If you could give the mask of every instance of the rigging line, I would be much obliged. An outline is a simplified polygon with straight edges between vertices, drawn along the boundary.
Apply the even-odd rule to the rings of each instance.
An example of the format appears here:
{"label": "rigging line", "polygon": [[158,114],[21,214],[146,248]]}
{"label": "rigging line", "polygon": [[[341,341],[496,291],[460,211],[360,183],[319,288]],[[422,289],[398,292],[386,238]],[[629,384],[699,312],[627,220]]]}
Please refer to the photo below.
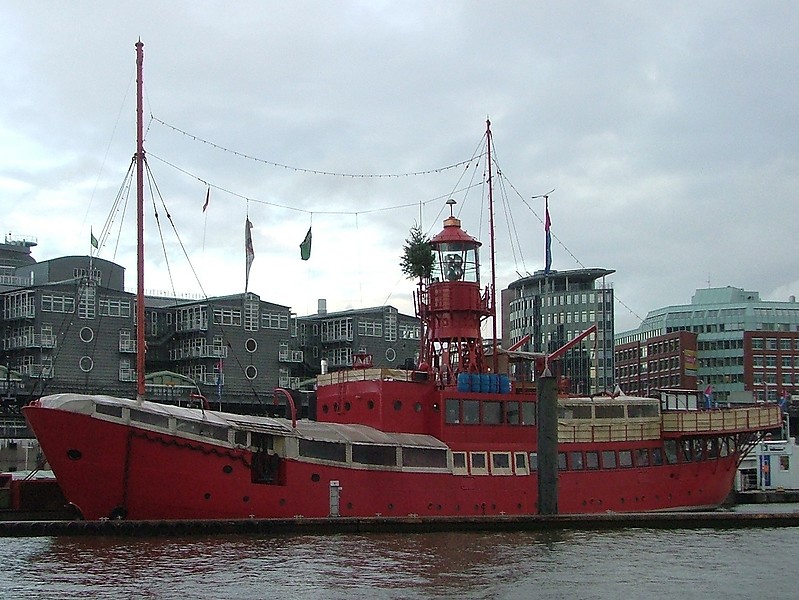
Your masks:
{"label": "rigging line", "polygon": [[99,233],[98,244],[98,250],[104,246],[105,241],[109,235],[115,216],[119,209],[119,205],[123,196],[129,192],[133,177],[133,172],[135,165],[135,156],[134,156],[124,177],[121,185],[118,191],[108,215]]}
{"label": "rigging line", "polygon": [[[165,243],[159,215],[155,201],[154,186],[157,190],[157,185],[154,184],[154,180],[150,171],[147,167],[147,163],[145,158],[144,163],[147,170],[147,179],[150,190],[150,195],[153,205],[154,215],[161,243],[170,283],[172,290],[173,296],[177,298],[175,287]],[[171,220],[166,206],[164,204],[164,208],[167,218]],[[163,205],[163,198],[161,198],[162,202]]]}
{"label": "rigging line", "polygon": [[318,175],[352,178],[397,178],[435,174],[449,170],[470,162],[470,159],[446,166],[419,171],[402,173],[364,174],[335,172],[315,169],[297,167],[259,158],[225,147],[185,131],[151,115],[152,120],[170,129],[194,140],[231,154],[268,165],[294,171]]}
{"label": "rigging line", "polygon": [[[253,198],[236,192],[229,189],[212,183],[152,153],[148,153],[148,157],[153,158],[174,169],[198,181],[204,185],[219,191],[244,200],[246,201],[307,214],[344,215],[350,215],[358,213],[363,214],[367,214],[407,208],[417,206],[416,202],[372,209],[353,211],[335,211],[309,210]],[[421,202],[425,204],[433,202],[439,201],[443,198],[449,198],[451,194],[441,195]],[[481,183],[477,183],[466,187],[455,190],[451,193],[460,193],[474,187],[481,185]]]}
{"label": "rigging line", "polygon": [[[498,171],[497,175],[499,198],[501,202],[509,239],[511,251],[514,263],[514,266],[518,266],[520,257],[522,264],[522,268],[525,269],[523,256],[521,256],[522,251],[516,226],[515,221],[511,212],[507,195],[507,191],[504,184],[504,179],[501,175],[501,171]],[[519,257],[517,257],[517,245],[518,247]]]}
{"label": "rigging line", "polygon": [[[199,277],[190,259],[185,246],[181,238],[163,197],[146,160],[144,161],[147,171],[148,177],[151,187],[154,186],[166,213],[166,216],[172,228],[176,238],[198,285],[204,298],[207,300],[208,296],[203,287]],[[166,252],[166,249],[162,238],[162,243]],[[171,270],[170,273],[170,280],[172,283],[171,276]],[[173,284],[173,294],[174,292],[174,282]],[[156,204],[153,199],[154,206]]]}

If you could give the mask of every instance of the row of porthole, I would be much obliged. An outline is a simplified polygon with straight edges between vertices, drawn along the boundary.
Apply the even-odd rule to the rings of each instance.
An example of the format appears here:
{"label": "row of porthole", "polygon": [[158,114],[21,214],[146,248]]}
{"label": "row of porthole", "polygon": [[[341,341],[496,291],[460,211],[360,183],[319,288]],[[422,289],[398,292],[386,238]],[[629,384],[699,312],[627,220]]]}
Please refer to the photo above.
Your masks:
{"label": "row of porthole", "polygon": [[[394,409],[399,412],[402,408],[402,400],[396,400],[393,405]],[[343,409],[345,412],[350,411],[352,407],[350,401],[345,401],[343,405]],[[413,407],[415,412],[421,412],[422,408],[422,404],[420,402],[416,402]],[[372,410],[375,408],[375,404],[373,400],[367,400],[367,409]],[[325,404],[322,407],[322,412],[326,414],[330,409],[329,405]],[[339,411],[339,404],[335,401],[332,406],[332,409],[337,412]],[[433,407],[434,411],[438,412],[438,405],[434,403]]]}

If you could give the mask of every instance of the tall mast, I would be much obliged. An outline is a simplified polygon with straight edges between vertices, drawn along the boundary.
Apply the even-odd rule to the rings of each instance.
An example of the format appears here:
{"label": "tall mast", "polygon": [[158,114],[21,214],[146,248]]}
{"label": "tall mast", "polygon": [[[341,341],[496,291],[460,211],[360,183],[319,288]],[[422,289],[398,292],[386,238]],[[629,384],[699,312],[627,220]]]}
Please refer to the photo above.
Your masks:
{"label": "tall mast", "polygon": [[492,328],[492,373],[498,373],[497,330],[496,305],[496,274],[495,251],[494,213],[493,200],[492,162],[491,158],[492,138],[490,127],[490,120],[486,119],[486,126],[488,175],[489,216],[490,238],[491,276],[490,293]]}
{"label": "tall mast", "polygon": [[137,359],[136,363],[137,383],[137,400],[142,401],[145,395],[145,321],[144,298],[144,180],[143,176],[144,168],[143,119],[143,45],[140,39],[136,44],[137,60],[137,144],[136,157],[137,179],[137,295],[136,312],[137,336],[136,341]]}

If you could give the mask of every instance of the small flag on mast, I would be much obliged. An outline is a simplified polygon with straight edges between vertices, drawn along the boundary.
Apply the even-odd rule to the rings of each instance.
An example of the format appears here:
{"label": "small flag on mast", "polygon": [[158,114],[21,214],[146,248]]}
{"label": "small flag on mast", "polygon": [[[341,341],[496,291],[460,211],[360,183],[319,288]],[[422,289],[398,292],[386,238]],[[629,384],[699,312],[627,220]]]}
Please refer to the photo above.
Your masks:
{"label": "small flag on mast", "polygon": [[94,236],[92,231],[90,229],[90,236],[91,246],[96,249],[99,249],[99,243],[98,239]]}
{"label": "small flag on mast", "polygon": [[549,274],[551,270],[552,257],[551,254],[551,231],[550,233],[551,221],[548,206],[548,197],[545,196],[546,207],[545,210],[545,235],[546,239],[545,256],[545,266],[544,273]]}
{"label": "small flag on mast", "polygon": [[303,241],[300,245],[301,253],[301,260],[309,260],[311,252],[312,236],[312,231],[310,226]]}
{"label": "small flag on mast", "polygon": [[248,286],[250,270],[254,257],[254,251],[251,232],[252,224],[247,216],[245,226],[245,246],[246,262],[245,285],[245,293],[248,289]]}
{"label": "small flag on mast", "polygon": [[206,198],[203,206],[202,211],[205,212],[209,204],[210,198],[210,185],[207,189],[207,191]]}

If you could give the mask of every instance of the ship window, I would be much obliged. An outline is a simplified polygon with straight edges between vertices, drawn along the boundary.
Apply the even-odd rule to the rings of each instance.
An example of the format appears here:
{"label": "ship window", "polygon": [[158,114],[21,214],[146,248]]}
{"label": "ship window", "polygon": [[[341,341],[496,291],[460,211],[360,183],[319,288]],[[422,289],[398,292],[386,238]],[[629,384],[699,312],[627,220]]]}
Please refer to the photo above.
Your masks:
{"label": "ship window", "polygon": [[719,456],[722,457],[727,457],[729,454],[728,438],[724,437],[719,440],[720,441]]}
{"label": "ship window", "polygon": [[397,466],[396,448],[392,446],[385,446],[370,444],[352,444],[352,460],[357,463],[364,464],[387,466]]}
{"label": "ship window", "polygon": [[119,418],[123,417],[122,416],[123,408],[120,406],[115,406],[100,404],[96,404],[95,409],[97,413],[111,416]]}
{"label": "ship window", "polygon": [[663,451],[659,448],[652,448],[651,453],[652,464],[655,466],[659,466],[663,464]]}
{"label": "ship window", "polygon": [[658,416],[658,409],[656,405],[652,404],[640,405],[642,404],[630,404],[627,408],[629,418],[656,417]]}
{"label": "ship window", "polygon": [[649,453],[648,449],[636,449],[635,454],[635,460],[636,466],[642,467],[649,466]]}
{"label": "ship window", "polygon": [[561,470],[566,470],[567,466],[567,460],[566,453],[558,453],[558,469]]}
{"label": "ship window", "polygon": [[602,464],[603,468],[608,469],[612,469],[617,467],[617,464],[615,451],[610,450],[602,451]]}
{"label": "ship window", "polygon": [[169,423],[169,418],[164,415],[151,413],[134,409],[130,409],[130,415],[131,421],[134,421],[148,424],[164,428],[167,428]]}
{"label": "ship window", "polygon": [[526,475],[530,473],[527,467],[527,457],[526,453],[522,452],[514,452],[515,471],[517,475]]}
{"label": "ship window", "polygon": [[598,452],[594,451],[587,451],[585,454],[586,464],[586,468],[590,470],[595,470],[599,468],[599,456]]}
{"label": "ship window", "polygon": [[582,452],[569,452],[569,458],[570,468],[573,470],[584,470],[584,465]]}
{"label": "ship window", "polygon": [[498,401],[483,401],[483,424],[502,424],[502,403]]}
{"label": "ship window", "polygon": [[537,453],[532,451],[529,455],[530,459],[530,470],[533,471],[537,471],[538,464],[537,457]]}
{"label": "ship window", "polygon": [[694,439],[694,456],[696,461],[701,461],[705,460],[706,456],[705,455],[704,440],[700,439]]}
{"label": "ship window", "polygon": [[595,415],[597,419],[624,418],[624,407],[621,405],[613,405],[603,406],[597,405],[595,408]]}
{"label": "ship window", "polygon": [[488,475],[487,464],[487,457],[485,452],[470,452],[470,466],[472,475]]}
{"label": "ship window", "polygon": [[619,454],[619,466],[625,468],[632,466],[632,454],[630,450],[620,450],[618,454]]}
{"label": "ship window", "polygon": [[466,424],[479,424],[480,420],[479,415],[480,402],[477,400],[463,400],[463,422]]}
{"label": "ship window", "polygon": [[342,462],[346,462],[346,445],[343,443],[301,439],[299,441],[299,452],[302,457],[313,458]]}
{"label": "ship window", "polygon": [[456,474],[460,474],[464,475],[468,473],[466,462],[466,452],[453,452],[453,472]]}
{"label": "ship window", "polygon": [[446,449],[438,448],[428,448],[402,447],[402,465],[405,467],[422,467],[447,468],[447,453]]}
{"label": "ship window", "polygon": [[248,436],[246,431],[236,430],[234,432],[234,443],[238,445],[245,446],[247,445]]}
{"label": "ship window", "polygon": [[665,456],[667,464],[677,464],[677,444],[675,440],[664,440],[664,446]]}
{"label": "ship window", "polygon": [[521,412],[522,422],[523,425],[535,425],[536,421],[535,417],[536,411],[536,404],[532,402],[524,402],[521,404],[522,410]]}
{"label": "ship window", "polygon": [[450,424],[456,424],[460,423],[460,404],[459,400],[450,398],[445,400],[445,423]]}
{"label": "ship window", "polygon": [[691,440],[682,440],[680,444],[680,457],[683,462],[692,462],[692,453]]}
{"label": "ship window", "polygon": [[510,402],[506,402],[506,423],[518,425],[520,416],[519,411],[519,402],[512,401]]}
{"label": "ship window", "polygon": [[592,407],[589,405],[567,405],[558,407],[558,418],[573,419],[592,419]]}
{"label": "ship window", "polygon": [[491,462],[492,474],[499,475],[511,475],[512,473],[510,463],[510,453],[495,453],[491,452]]}

